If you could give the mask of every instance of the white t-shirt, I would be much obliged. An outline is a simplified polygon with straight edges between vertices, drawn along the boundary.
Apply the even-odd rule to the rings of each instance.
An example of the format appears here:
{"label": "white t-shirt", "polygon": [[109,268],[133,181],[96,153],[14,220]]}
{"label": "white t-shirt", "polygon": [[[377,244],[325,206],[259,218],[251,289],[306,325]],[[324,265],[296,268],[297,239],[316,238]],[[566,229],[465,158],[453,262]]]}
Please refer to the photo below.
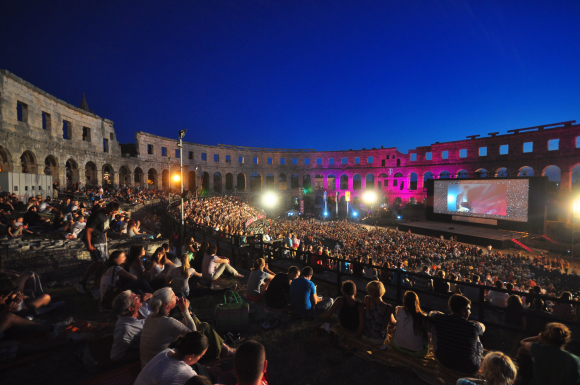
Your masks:
{"label": "white t-shirt", "polygon": [[211,277],[215,274],[217,262],[215,261],[219,258],[215,255],[211,256],[206,254],[203,259],[202,264],[202,274],[205,279],[211,279]]}
{"label": "white t-shirt", "polygon": [[261,293],[260,289],[261,285],[265,282],[265,280],[269,278],[270,274],[261,270],[252,270],[249,277],[248,282],[246,294],[254,296],[259,296]]}
{"label": "white t-shirt", "polygon": [[420,335],[415,335],[413,325],[413,318],[405,309],[401,308],[398,312],[396,317],[397,323],[397,329],[395,335],[395,342],[398,346],[415,352],[423,350],[423,333],[418,334]]}
{"label": "white t-shirt", "polygon": [[189,286],[188,282],[189,278],[193,275],[195,271],[193,268],[189,268],[187,277],[184,276],[181,268],[175,268],[170,271],[169,275],[172,279],[171,286],[174,292],[181,292],[189,294]]}
{"label": "white t-shirt", "polygon": [[509,294],[508,293],[504,293],[493,291],[489,291],[487,298],[490,303],[495,306],[503,307],[507,307],[507,299],[509,298]]}
{"label": "white t-shirt", "polygon": [[173,350],[167,349],[156,355],[141,371],[134,384],[137,385],[182,385],[189,379],[197,375],[197,373],[188,365],[182,361],[171,358],[167,355]]}

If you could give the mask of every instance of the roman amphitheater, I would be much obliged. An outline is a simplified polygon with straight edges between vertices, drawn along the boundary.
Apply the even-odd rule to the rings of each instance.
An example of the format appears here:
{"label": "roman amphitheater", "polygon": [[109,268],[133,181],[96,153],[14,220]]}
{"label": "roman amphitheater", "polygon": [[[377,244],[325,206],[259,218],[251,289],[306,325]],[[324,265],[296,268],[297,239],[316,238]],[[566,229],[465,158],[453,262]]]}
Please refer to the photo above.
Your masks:
{"label": "roman amphitheater", "polygon": [[[244,147],[223,144],[209,145],[183,142],[184,185],[192,191],[198,188],[213,193],[252,195],[266,189],[278,190],[287,201],[306,192],[305,199],[310,205],[320,205],[325,191],[331,196],[344,201],[346,192],[350,191],[355,206],[366,188],[380,191],[382,203],[406,205],[423,201],[426,196],[422,182],[429,178],[450,178],[549,175],[551,180],[559,182],[560,195],[566,195],[577,180],[580,160],[580,126],[574,120],[546,125],[512,130],[505,135],[490,131],[487,136],[471,135],[464,140],[436,143],[411,149],[405,155],[390,143],[381,144],[388,136],[388,129],[374,148],[319,151],[312,149],[289,149]],[[0,171],[50,175],[63,186],[79,182],[88,185],[126,185],[165,189],[172,180],[169,176],[179,171],[179,150],[176,130],[174,138],[162,137],[139,131],[135,132],[135,144],[118,143],[113,121],[94,114],[83,97],[80,107],[76,107],[53,96],[5,70],[0,70]],[[195,128],[179,127],[189,129],[187,138],[195,138]],[[469,126],[460,129],[470,135]]]}

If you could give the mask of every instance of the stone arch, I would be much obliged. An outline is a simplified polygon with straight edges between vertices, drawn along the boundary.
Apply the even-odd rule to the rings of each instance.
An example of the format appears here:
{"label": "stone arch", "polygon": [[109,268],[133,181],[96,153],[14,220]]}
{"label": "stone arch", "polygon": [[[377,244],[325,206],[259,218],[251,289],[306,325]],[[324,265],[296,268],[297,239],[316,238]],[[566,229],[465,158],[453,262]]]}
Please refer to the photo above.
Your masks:
{"label": "stone arch", "polygon": [[233,178],[233,174],[231,173],[227,173],[226,176],[226,189],[227,191],[231,191],[234,189]]}
{"label": "stone arch", "polygon": [[325,189],[324,182],[324,178],[322,174],[316,174],[314,178],[314,189],[317,190],[321,190]]}
{"label": "stone arch", "polygon": [[397,206],[395,205],[400,205],[398,206],[402,205],[403,202],[401,197],[396,197],[394,201],[394,205]]}
{"label": "stone arch", "polygon": [[5,148],[1,146],[0,147],[0,172],[11,172],[12,170],[12,160],[10,152]]}
{"label": "stone arch", "polygon": [[274,174],[270,173],[266,175],[265,180],[265,188],[268,189],[274,189],[275,185],[275,178]]}
{"label": "stone arch", "polygon": [[349,178],[347,174],[342,174],[340,177],[340,190],[348,190],[349,186]]}
{"label": "stone arch", "polygon": [[456,175],[457,178],[467,178],[469,177],[469,173],[465,170],[459,170]]}
{"label": "stone arch", "polygon": [[311,175],[309,174],[304,174],[302,180],[303,178],[303,188],[309,190],[312,188],[311,177]]}
{"label": "stone arch", "polygon": [[488,175],[488,171],[484,168],[480,168],[476,170],[474,174],[475,178],[486,178]]}
{"label": "stone arch", "polygon": [[561,171],[559,167],[555,165],[550,165],[546,167],[545,167],[542,172],[542,176],[547,176],[550,182],[553,182],[560,183],[561,179]]}
{"label": "stone arch", "polygon": [[353,190],[359,190],[361,189],[362,179],[361,175],[357,173],[358,174],[354,174],[352,178],[353,182]]}
{"label": "stone arch", "polygon": [[287,179],[285,174],[283,173],[281,173],[278,178],[278,186],[279,190],[286,190],[287,188]]}
{"label": "stone arch", "polygon": [[571,185],[576,186],[580,185],[580,162],[572,167],[570,171],[571,173],[570,177],[571,179]]}
{"label": "stone arch", "polygon": [[336,178],[334,174],[330,174],[327,178],[327,186],[329,191],[336,191]]}
{"label": "stone arch", "polygon": [[418,204],[417,203],[417,201],[415,197],[411,197],[410,199],[409,197],[409,204],[414,205]]}
{"label": "stone arch", "polygon": [[292,174],[291,177],[291,189],[299,188],[299,178],[297,174]]}
{"label": "stone arch", "polygon": [[507,168],[505,167],[501,167],[497,169],[495,173],[495,177],[507,177],[509,176],[509,172]]}
{"label": "stone arch", "polygon": [[122,166],[119,170],[119,183],[120,185],[131,186],[131,174],[129,168],[126,166]]}
{"label": "stone arch", "polygon": [[534,170],[532,167],[528,166],[522,166],[518,171],[517,177],[528,176],[534,176]]}
{"label": "stone arch", "polygon": [[382,173],[377,177],[381,179],[377,182],[377,186],[379,190],[383,188],[384,187],[388,187],[388,176],[386,173]]}
{"label": "stone arch", "polygon": [[134,173],[134,183],[138,185],[141,185],[143,182],[144,184],[144,177],[143,179],[144,174],[142,169],[140,167],[136,167]]}
{"label": "stone arch", "polygon": [[188,188],[190,192],[194,193],[197,189],[197,175],[196,171],[190,171],[188,174]]}
{"label": "stone arch", "polygon": [[434,177],[432,172],[430,171],[428,171],[423,174],[423,181],[427,181],[429,179],[433,179]]}
{"label": "stone arch", "polygon": [[[399,172],[398,172],[394,174],[393,178],[393,182],[392,186],[394,187],[399,186],[399,180],[403,178],[403,174]],[[402,181],[401,182],[401,190],[404,186],[404,185]]]}
{"label": "stone arch", "polygon": [[154,188],[157,188],[158,186],[158,174],[156,169],[152,168],[148,170],[148,185]]}
{"label": "stone arch", "polygon": [[38,167],[37,160],[35,154],[28,150],[24,151],[20,158],[21,162],[21,172],[23,173],[38,174]]}
{"label": "stone arch", "polygon": [[70,158],[66,161],[65,166],[65,171],[66,185],[76,184],[76,183],[80,181],[80,178],[78,164],[74,159]]}
{"label": "stone arch", "polygon": [[113,167],[109,164],[105,164],[102,169],[102,186],[113,186],[114,182],[114,171]]}
{"label": "stone arch", "polygon": [[246,178],[245,174],[241,173],[240,172],[237,176],[237,180],[236,189],[240,191],[245,191],[246,189]]}
{"label": "stone arch", "polygon": [[54,155],[49,155],[45,158],[44,165],[44,174],[53,176],[53,180],[59,179],[58,178],[59,174],[59,170],[58,161]]}
{"label": "stone arch", "polygon": [[417,173],[413,172],[411,172],[409,178],[409,189],[412,190],[417,190],[418,178],[418,177]]}
{"label": "stone arch", "polygon": [[217,172],[216,171],[213,175],[214,188],[214,192],[221,193],[222,189],[222,177],[221,173]]}
{"label": "stone arch", "polygon": [[165,169],[162,171],[161,182],[162,187],[168,188],[169,186],[170,181],[169,170],[167,169]]}
{"label": "stone arch", "polygon": [[366,175],[366,182],[365,189],[374,189],[375,187],[375,179],[374,175],[369,173],[369,174]]}
{"label": "stone arch", "polygon": [[451,178],[451,173],[448,171],[445,170],[443,171],[439,174],[440,179],[447,179]]}
{"label": "stone arch", "polygon": [[85,168],[85,185],[89,185],[94,186],[98,184],[96,166],[94,162],[90,161],[86,163]]}
{"label": "stone arch", "polygon": [[207,191],[209,190],[210,179],[209,173],[204,171],[202,174],[201,186],[202,190]]}
{"label": "stone arch", "polygon": [[250,175],[250,190],[253,191],[262,191],[262,175],[259,173],[255,172]]}
{"label": "stone arch", "polygon": [[318,195],[315,198],[315,206],[323,207],[324,205],[324,201],[322,196]]}

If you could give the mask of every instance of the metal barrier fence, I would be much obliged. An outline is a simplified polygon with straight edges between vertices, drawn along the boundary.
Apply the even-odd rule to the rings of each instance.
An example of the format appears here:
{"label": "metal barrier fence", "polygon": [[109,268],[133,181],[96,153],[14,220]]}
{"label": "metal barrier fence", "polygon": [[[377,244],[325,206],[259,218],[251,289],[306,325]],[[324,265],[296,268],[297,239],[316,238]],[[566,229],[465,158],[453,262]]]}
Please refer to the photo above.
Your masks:
{"label": "metal barrier fence", "polygon": [[[452,293],[442,294],[429,290],[421,289],[413,286],[413,282],[420,280],[440,280],[452,286],[458,286],[465,296],[471,300],[472,318],[487,324],[514,331],[523,329],[510,326],[504,321],[511,311],[507,308],[495,306],[486,301],[486,292],[497,292],[518,295],[532,300],[538,298],[546,303],[551,302],[554,306],[558,303],[573,305],[574,319],[560,319],[547,312],[535,311],[523,311],[515,316],[525,317],[527,322],[526,330],[531,334],[539,333],[547,322],[562,322],[575,329],[580,329],[580,302],[573,300],[566,300],[546,295],[521,292],[482,285],[429,276],[414,272],[360,263],[365,269],[374,269],[378,273],[376,278],[369,278],[362,275],[354,275],[351,268],[345,268],[354,262],[333,257],[325,257],[335,268],[326,268],[311,262],[312,253],[302,254],[299,250],[285,247],[282,239],[267,242],[263,241],[261,234],[250,236],[235,236],[203,226],[186,224],[186,236],[192,236],[198,241],[205,241],[218,247],[217,255],[228,256],[233,264],[248,269],[256,258],[264,258],[269,264],[276,263],[277,267],[288,267],[294,264],[313,267],[315,274],[314,278],[335,285],[336,295],[341,295],[342,282],[349,279],[355,281],[359,292],[366,292],[365,283],[378,279],[385,285],[386,292],[383,298],[394,302],[398,305],[402,304],[404,292],[411,289],[420,296],[421,306],[424,310],[436,310],[448,312],[447,302]],[[179,221],[169,216],[175,224]]]}

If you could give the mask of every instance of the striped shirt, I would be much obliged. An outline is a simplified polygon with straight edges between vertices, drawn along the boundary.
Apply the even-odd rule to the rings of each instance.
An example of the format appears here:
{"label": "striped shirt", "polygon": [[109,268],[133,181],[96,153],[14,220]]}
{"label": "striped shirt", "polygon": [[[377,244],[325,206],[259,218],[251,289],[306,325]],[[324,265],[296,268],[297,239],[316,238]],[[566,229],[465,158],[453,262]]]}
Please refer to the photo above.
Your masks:
{"label": "striped shirt", "polygon": [[483,330],[480,324],[469,321],[457,315],[444,314],[437,312],[431,312],[429,315],[435,328],[437,342],[435,354],[436,358],[444,367],[464,373],[470,374],[476,372],[479,368],[481,361],[483,350],[479,338],[483,334]]}

